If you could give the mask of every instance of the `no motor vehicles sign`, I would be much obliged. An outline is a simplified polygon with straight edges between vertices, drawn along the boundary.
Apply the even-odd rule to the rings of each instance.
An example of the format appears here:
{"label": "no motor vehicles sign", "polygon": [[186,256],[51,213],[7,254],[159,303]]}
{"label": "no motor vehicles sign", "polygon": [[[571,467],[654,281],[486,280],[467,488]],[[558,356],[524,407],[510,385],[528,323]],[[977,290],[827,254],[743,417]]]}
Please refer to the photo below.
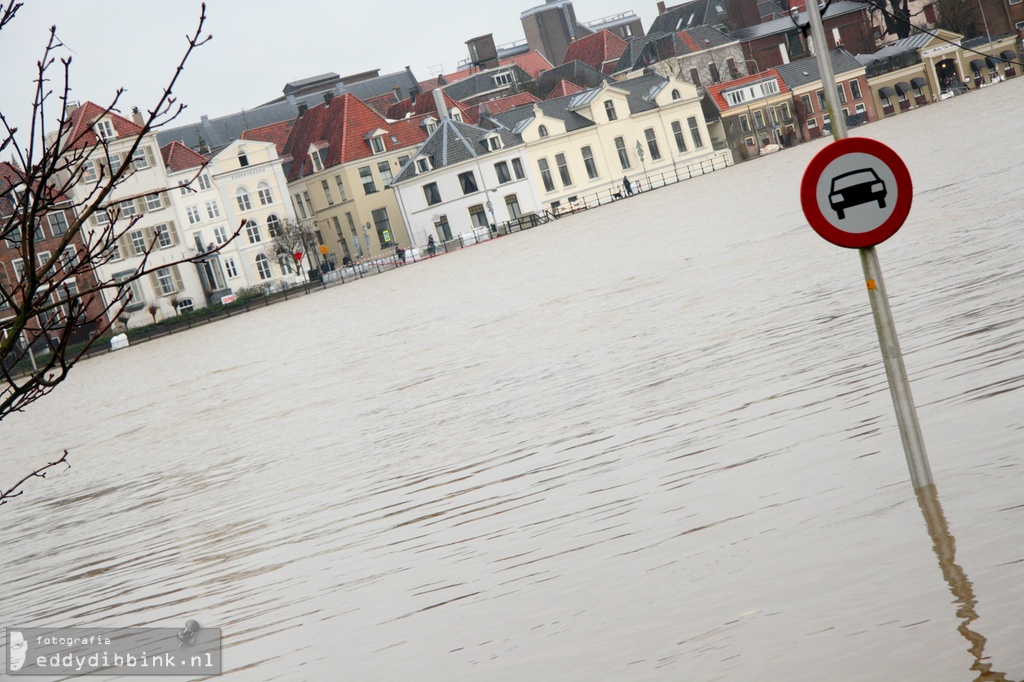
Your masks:
{"label": "no motor vehicles sign", "polygon": [[874,139],[859,137],[841,139],[827,146],[813,158],[805,171],[801,184],[801,201],[804,213],[813,229],[828,242],[847,248],[867,248],[885,241],[901,227],[909,214],[913,192],[909,171],[904,163],[892,149]]}

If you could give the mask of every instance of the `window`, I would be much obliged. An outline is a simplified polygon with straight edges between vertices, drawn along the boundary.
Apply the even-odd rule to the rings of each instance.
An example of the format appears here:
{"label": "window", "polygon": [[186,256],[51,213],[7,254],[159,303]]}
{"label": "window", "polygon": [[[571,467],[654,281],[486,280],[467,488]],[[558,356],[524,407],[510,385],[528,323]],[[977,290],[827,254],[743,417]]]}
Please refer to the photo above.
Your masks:
{"label": "window", "polygon": [[189,186],[186,180],[180,180],[179,183],[180,194],[183,196],[196,192],[196,190]]}
{"label": "window", "polygon": [[718,68],[716,63],[713,62],[708,64],[708,69],[711,79],[713,83],[720,83],[720,76]]}
{"label": "window", "polygon": [[335,180],[337,187],[339,191],[340,198],[342,202],[348,201],[348,199],[343,180],[341,175],[336,175]]}
{"label": "window", "polygon": [[16,259],[12,261],[12,267],[14,271],[17,281],[20,282],[24,280],[26,270],[25,269],[24,261],[21,259]]}
{"label": "window", "polygon": [[792,118],[788,103],[781,103],[781,114],[784,121],[790,121]]}
{"label": "window", "polygon": [[115,174],[121,169],[122,163],[122,156],[117,153],[109,153],[109,159],[110,173],[112,177]]}
{"label": "window", "polygon": [[511,84],[513,81],[513,77],[511,72],[506,71],[493,75],[492,79],[495,85],[499,86]]}
{"label": "window", "polygon": [[806,95],[802,95],[801,100],[805,111],[807,115],[813,114],[814,110],[811,102],[810,95],[804,94]]}
{"label": "window", "polygon": [[145,304],[145,299],[143,295],[140,283],[135,278],[135,270],[131,270],[119,273],[115,273],[112,277],[115,283],[122,284],[123,288],[118,288],[116,295],[125,297],[123,299],[126,303],[125,310],[130,311],[141,310]]}
{"label": "window", "polygon": [[129,241],[133,251],[133,255],[138,256],[145,255],[147,248],[147,243],[144,231],[142,230],[135,230],[129,234]]}
{"label": "window", "polygon": [[754,115],[755,123],[758,130],[761,130],[765,128],[765,121],[763,113],[761,110],[755,110]]}
{"label": "window", "polygon": [[819,108],[819,111],[826,111],[827,109],[825,98],[822,90],[818,90],[816,93],[817,100]]}
{"label": "window", "polygon": [[434,222],[435,230],[440,241],[449,241],[453,238],[446,215],[442,215]]}
{"label": "window", "polygon": [[612,100],[607,100],[604,102],[604,106],[608,120],[612,121],[617,119],[614,103]]}
{"label": "window", "polygon": [[750,128],[749,121],[745,113],[739,116],[739,120],[741,131],[745,134],[750,133]]}
{"label": "window", "polygon": [[728,70],[731,78],[736,78],[739,74],[736,64],[735,59],[729,56],[726,60]]}
{"label": "window", "polygon": [[229,278],[238,278],[238,273],[237,266],[234,258],[229,257],[224,260],[224,264],[225,270]]}
{"label": "window", "polygon": [[139,210],[134,200],[121,201],[119,205],[122,217],[130,217],[139,215]]}
{"label": "window", "polygon": [[849,83],[851,94],[852,99],[857,100],[862,99],[862,95],[860,87],[859,81],[855,80],[851,80]]}
{"label": "window", "polygon": [[407,163],[409,159],[408,155],[400,155],[397,159],[397,165],[399,169],[403,168]]}
{"label": "window", "polygon": [[540,125],[538,128],[538,134],[540,138],[546,138],[549,134],[547,127],[544,125]]}
{"label": "window", "polygon": [[54,237],[58,237],[66,233],[68,229],[68,223],[63,211],[57,211],[59,212],[50,213],[47,217],[51,233]]}
{"label": "window", "polygon": [[857,103],[855,106],[855,112],[856,114],[860,114],[865,113],[866,109],[866,107],[864,103]]}
{"label": "window", "polygon": [[22,231],[20,227],[10,229],[5,239],[8,248],[13,249],[21,248],[22,242]]}
{"label": "window", "polygon": [[314,172],[320,172],[324,170],[323,158],[321,155],[321,150],[315,150],[310,153],[310,156]]}
{"label": "window", "polygon": [[562,153],[560,153],[555,156],[556,163],[563,186],[567,187],[572,185],[571,177],[568,169],[566,156]]}
{"label": "window", "polygon": [[175,285],[174,276],[170,267],[158,269],[155,274],[158,293],[163,296],[174,294],[177,290]]}
{"label": "window", "polygon": [[462,190],[464,194],[469,194],[478,191],[478,189],[473,172],[469,171],[458,175],[458,179]]}
{"label": "window", "polygon": [[98,176],[96,166],[94,162],[89,159],[82,164],[82,180],[89,183],[97,181]]}
{"label": "window", "polygon": [[540,170],[545,191],[549,192],[554,191],[555,187],[550,170],[548,162],[546,158],[542,158],[538,160],[538,166]]}
{"label": "window", "polygon": [[509,172],[508,165],[505,161],[502,161],[494,165],[499,184],[510,183],[512,179]]}
{"label": "window", "polygon": [[100,120],[95,125],[94,129],[98,137],[102,140],[107,140],[112,139],[117,136],[114,127],[110,120]]}
{"label": "window", "polygon": [[236,200],[241,211],[248,211],[252,209],[252,206],[248,192],[245,188],[239,188],[236,192]]}
{"label": "window", "polygon": [[673,101],[678,100],[682,97],[678,89],[673,89],[671,93],[671,97]]}
{"label": "window", "polygon": [[186,208],[186,213],[190,224],[199,224],[201,221],[201,217],[198,206],[191,206]]}
{"label": "window", "polygon": [[184,313],[192,311],[194,308],[194,304],[193,299],[189,298],[183,298],[179,300],[177,308],[179,313]]}
{"label": "window", "polygon": [[846,104],[847,102],[846,93],[842,83],[836,83],[837,92],[839,97],[840,104]]}
{"label": "window", "polygon": [[382,161],[377,164],[378,171],[381,177],[383,185],[386,187],[392,184],[393,180],[393,176],[389,161]]}
{"label": "window", "polygon": [[267,219],[269,235],[272,239],[282,234],[282,225],[279,217],[275,214],[270,214]]}
{"label": "window", "polygon": [[315,213],[308,192],[304,191],[302,194],[306,205],[308,210],[308,213],[311,218],[315,216]]}
{"label": "window", "polygon": [[258,225],[255,221],[250,219],[245,224],[245,230],[250,244],[262,242],[262,237]]}
{"label": "window", "polygon": [[377,192],[377,190],[370,166],[365,166],[360,168],[359,169],[359,176],[364,188],[364,193],[368,195]]}
{"label": "window", "polygon": [[702,85],[698,70],[695,68],[690,68],[690,79],[693,84],[698,87],[701,87]]}
{"label": "window", "polygon": [[227,242],[228,237],[226,228],[224,226],[214,227],[214,237],[217,244],[223,244]]}
{"label": "window", "polygon": [[487,217],[483,205],[478,204],[469,207],[468,211],[470,215],[472,224],[475,228],[482,227],[487,227],[488,225]]}
{"label": "window", "polygon": [[167,248],[174,245],[175,241],[171,228],[166,224],[161,224],[154,228],[158,246],[161,248]]}
{"label": "window", "polygon": [[306,219],[307,215],[304,207],[302,203],[302,199],[301,194],[297,193],[293,198],[297,213],[302,219]]}
{"label": "window", "polygon": [[525,176],[524,169],[520,158],[513,158],[511,161],[513,173],[517,179],[523,179]]}
{"label": "window", "polygon": [[897,98],[900,103],[906,102],[907,100],[906,96],[904,91],[898,87],[896,89],[897,94]]}
{"label": "window", "polygon": [[328,181],[326,179],[321,181],[321,185],[328,205],[333,205],[334,201]]}
{"label": "window", "polygon": [[220,217],[219,205],[216,200],[212,201],[206,202],[206,208],[209,218],[212,220]]}
{"label": "window", "polygon": [[266,280],[272,278],[272,272],[270,266],[269,260],[266,255],[261,253],[256,256],[255,262],[260,280]]}
{"label": "window", "polygon": [[495,135],[488,137],[485,141],[485,146],[491,151],[496,151],[502,148],[502,142],[500,137]]}
{"label": "window", "polygon": [[598,177],[598,172],[591,148],[590,146],[583,146],[581,151],[585,166],[589,179],[594,179]]}
{"label": "window", "polygon": [[198,183],[200,190],[209,190],[212,186],[212,182],[210,176],[207,174],[201,174],[198,179]]}
{"label": "window", "polygon": [[428,205],[434,205],[442,202],[437,183],[429,183],[423,187],[424,194]]}
{"label": "window", "polygon": [[512,220],[516,220],[520,218],[522,214],[518,201],[517,194],[512,194],[505,197],[505,202],[509,217]]}
{"label": "window", "polygon": [[418,158],[416,164],[417,172],[421,173],[425,173],[430,171],[432,167],[430,160],[426,158]]}
{"label": "window", "polygon": [[61,253],[60,264],[65,273],[70,273],[78,266],[80,262],[76,248],[73,246],[69,246]]}
{"label": "window", "polygon": [[380,247],[383,248],[394,244],[393,237],[391,230],[390,222],[386,208],[381,208],[372,211],[372,216],[378,235]]}
{"label": "window", "polygon": [[385,143],[382,136],[376,136],[371,139],[370,142],[373,153],[381,153],[386,150]]}
{"label": "window", "polygon": [[249,161],[246,152],[243,150],[239,152],[237,157],[241,168],[242,167],[246,167],[249,165]]}
{"label": "window", "polygon": [[[50,259],[51,255],[49,251],[39,251],[36,255],[40,271]],[[56,265],[56,261],[45,273],[47,276],[53,273]]]}
{"label": "window", "polygon": [[258,187],[258,195],[261,205],[266,206],[271,205],[274,201],[272,190],[267,183],[260,183]]}
{"label": "window", "polygon": [[146,203],[147,211],[153,211],[160,210],[163,206],[161,197],[159,193],[153,193],[146,196]]}
{"label": "window", "polygon": [[661,156],[654,129],[650,128],[645,130],[645,135],[652,162],[653,161],[661,160]]}
{"label": "window", "polygon": [[703,143],[697,119],[696,117],[690,117],[687,119],[692,138],[694,142],[695,148],[703,148]]}
{"label": "window", "polygon": [[152,167],[154,163],[153,153],[148,146],[140,146],[135,152],[132,157],[132,162],[136,170],[143,170]]}
{"label": "window", "polygon": [[684,134],[679,121],[673,121],[671,125],[675,142],[679,153],[685,153],[687,150]]}
{"label": "window", "polygon": [[616,137],[614,141],[621,167],[625,170],[630,168],[631,166],[623,137]]}
{"label": "window", "polygon": [[123,259],[123,255],[121,252],[119,244],[116,240],[110,240],[108,243],[107,249],[109,252],[110,260],[115,261]]}

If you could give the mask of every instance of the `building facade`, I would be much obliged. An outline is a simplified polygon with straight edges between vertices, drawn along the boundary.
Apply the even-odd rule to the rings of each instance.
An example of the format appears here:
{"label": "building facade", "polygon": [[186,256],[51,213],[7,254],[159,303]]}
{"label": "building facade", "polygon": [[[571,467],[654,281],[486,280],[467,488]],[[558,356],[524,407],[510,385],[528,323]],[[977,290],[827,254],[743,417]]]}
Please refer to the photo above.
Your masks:
{"label": "building facade", "polygon": [[[777,71],[792,94],[803,139],[815,139],[831,132],[831,121],[816,58],[810,58],[777,67]],[[844,120],[851,127],[872,121],[877,118],[864,66],[846,51],[841,49],[831,51],[829,55],[836,83],[838,97]]]}

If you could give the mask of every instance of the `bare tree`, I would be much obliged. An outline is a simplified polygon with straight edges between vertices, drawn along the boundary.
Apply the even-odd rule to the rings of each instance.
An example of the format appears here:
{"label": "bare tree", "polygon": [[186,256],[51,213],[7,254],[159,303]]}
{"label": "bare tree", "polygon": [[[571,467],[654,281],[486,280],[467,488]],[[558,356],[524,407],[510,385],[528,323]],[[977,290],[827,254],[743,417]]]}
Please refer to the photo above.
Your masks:
{"label": "bare tree", "polygon": [[937,11],[937,27],[960,34],[968,38],[979,35],[978,24],[977,3],[964,0],[936,0],[934,4]]}
{"label": "bare tree", "polygon": [[264,251],[268,257],[279,259],[284,258],[290,259],[294,264],[297,273],[302,273],[301,259],[309,253],[310,244],[315,244],[315,236],[312,228],[301,223],[286,221],[271,229],[271,241]]}
{"label": "bare tree", "polygon": [[[186,107],[171,94],[193,52],[213,37],[202,35],[207,13],[204,3],[195,30],[186,36],[185,51],[153,108],[141,113],[131,135],[118,138],[121,146],[131,142],[123,164],[112,164],[108,140],[88,126],[76,126],[69,97],[71,61],[53,25],[38,63],[27,131],[20,132],[13,124],[13,112],[0,111],[0,152],[12,160],[0,167],[0,237],[16,254],[12,276],[0,265],[0,339],[0,421],[52,391],[84,355],[121,318],[132,297],[132,284],[156,271],[147,258],[162,235],[151,234],[139,264],[126,276],[104,279],[97,271],[114,257],[118,241],[129,232],[141,216],[126,214],[112,196],[135,172],[134,158],[144,137],[174,121]],[[8,29],[24,3],[0,0],[0,31]],[[46,468],[66,461],[66,457],[31,473],[1,497],[7,497],[29,478],[42,476]],[[54,235],[43,251],[36,242],[45,223]],[[119,89],[101,114],[115,114],[124,89]],[[166,267],[194,260],[192,256],[159,266]],[[22,367],[27,356],[32,358],[32,368]],[[105,159],[106,163],[94,164],[89,159]],[[118,196],[119,200],[141,198]],[[95,214],[104,220],[90,220]]]}
{"label": "bare tree", "polygon": [[[110,142],[87,126],[76,126],[69,99],[71,57],[57,56],[64,51],[54,26],[37,67],[29,130],[20,134],[7,113],[0,111],[0,148],[12,156],[0,176],[0,238],[16,249],[22,266],[9,277],[0,270],[0,308],[13,310],[13,316],[0,322],[0,419],[42,397],[59,384],[90,347],[110,329],[131,299],[132,283],[158,270],[147,261],[161,234],[150,234],[141,262],[129,276],[114,280],[99,277],[96,270],[115,257],[117,242],[129,232],[141,216],[126,214],[111,195],[135,173],[134,158],[143,137],[175,120],[185,108],[171,93],[193,51],[212,38],[202,34],[207,14],[204,4],[195,31],[188,36],[184,54],[154,107],[141,116],[122,164],[111,164]],[[0,7],[0,29],[8,28],[23,3],[11,1]],[[43,363],[36,368],[21,374],[18,365],[34,348],[42,349]],[[43,225],[49,225],[56,236],[43,252],[37,244]],[[123,90],[118,90],[103,114],[116,113]],[[191,261],[191,257],[160,265],[165,267]],[[90,218],[96,214],[104,217],[98,228]],[[93,164],[90,159],[105,159],[107,163]],[[50,84],[55,81],[61,85],[55,93]],[[89,179],[88,192],[81,190]]]}

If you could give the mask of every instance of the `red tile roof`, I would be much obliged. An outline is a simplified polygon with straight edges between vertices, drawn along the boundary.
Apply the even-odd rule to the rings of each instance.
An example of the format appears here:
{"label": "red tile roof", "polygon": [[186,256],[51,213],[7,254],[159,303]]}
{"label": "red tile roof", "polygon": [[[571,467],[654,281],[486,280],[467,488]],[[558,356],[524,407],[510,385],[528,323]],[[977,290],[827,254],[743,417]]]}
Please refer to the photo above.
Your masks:
{"label": "red tile roof", "polygon": [[384,140],[387,149],[405,148],[419,145],[428,137],[418,117],[396,121],[389,121],[349,92],[334,98],[329,106],[321,104],[311,108],[297,120],[281,156],[291,155],[293,159],[288,172],[288,181],[294,181],[312,172],[308,153],[311,145],[325,141],[329,144],[324,166],[330,167],[373,156],[366,134],[381,128],[387,131]]}
{"label": "red tile roof", "polygon": [[524,92],[498,99],[482,102],[470,108],[470,113],[474,120],[479,121],[480,116],[484,114],[499,114],[514,108],[542,101],[533,94]]}
{"label": "red tile roof", "polygon": [[11,188],[23,183],[23,175],[19,170],[6,161],[0,161],[0,193],[4,193]]}
{"label": "red tile roof", "polygon": [[295,120],[289,120],[243,131],[240,137],[244,140],[254,140],[274,143],[276,147],[278,155],[283,157],[283,151],[294,125]]}
{"label": "red tile roof", "polygon": [[389,108],[390,107],[399,101],[398,97],[395,92],[391,91],[374,97],[367,98],[364,102],[372,107],[381,114],[386,114]]}
{"label": "red tile roof", "polygon": [[506,66],[513,63],[517,65],[536,80],[542,71],[553,69],[554,65],[549,62],[542,54],[536,51],[531,51],[524,54],[499,60],[500,66]]}
{"label": "red tile roof", "polygon": [[[93,123],[103,116],[105,110],[92,102],[86,102],[72,113],[70,117],[69,149],[75,149],[95,144],[98,140],[92,128]],[[137,135],[142,132],[142,128],[133,122],[111,111],[108,115],[119,138]]]}
{"label": "red tile roof", "polygon": [[192,168],[197,168],[207,163],[208,159],[202,155],[194,151],[178,141],[174,141],[160,149],[165,164],[171,172],[181,171]]}
{"label": "red tile roof", "polygon": [[692,52],[700,52],[706,49],[706,46],[701,45],[698,41],[685,30],[677,32],[677,36]]}
{"label": "red tile roof", "polygon": [[[774,68],[769,68],[757,74],[739,78],[722,83],[708,86],[706,89],[707,94],[711,96],[719,111],[724,112],[732,107],[729,104],[721,93],[726,90],[731,90],[747,83],[753,83],[774,77],[781,93],[791,92],[783,80]],[[743,107],[746,107],[748,103],[744,102]],[[768,95],[771,97],[776,95]]]}
{"label": "red tile roof", "polygon": [[576,93],[583,90],[584,88],[569,81],[563,79],[553,88],[547,98],[548,100]]}
{"label": "red tile roof", "polygon": [[563,65],[577,60],[603,73],[608,74],[613,70],[618,60],[627,48],[627,43],[623,39],[607,30],[604,30],[578,40],[570,44],[563,60]]}
{"label": "red tile roof", "polygon": [[[419,116],[426,116],[430,115],[439,118],[432,92],[420,93],[417,97],[395,103],[386,110],[386,118],[394,120],[403,119],[408,115]],[[470,120],[470,112],[473,108],[456,101],[446,93],[442,91],[445,104],[450,113],[452,107],[458,108],[466,122],[475,124],[476,120]]]}

